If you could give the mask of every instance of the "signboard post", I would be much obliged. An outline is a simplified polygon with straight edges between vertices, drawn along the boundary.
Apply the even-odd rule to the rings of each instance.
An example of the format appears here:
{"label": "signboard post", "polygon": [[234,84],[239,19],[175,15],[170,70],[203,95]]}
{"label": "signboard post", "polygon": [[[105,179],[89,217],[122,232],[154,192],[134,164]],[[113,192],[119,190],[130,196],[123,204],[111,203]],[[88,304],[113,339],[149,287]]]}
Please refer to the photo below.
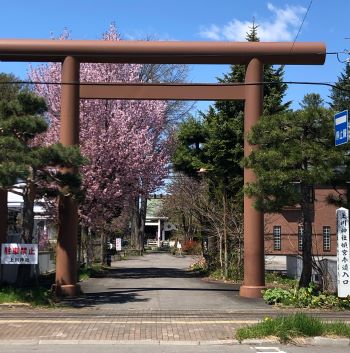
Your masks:
{"label": "signboard post", "polygon": [[34,264],[38,264],[38,244],[28,244],[6,243],[1,244],[1,264],[27,264],[29,265]]}
{"label": "signboard post", "polygon": [[348,134],[349,136],[348,129],[348,112],[349,111],[345,110],[334,115],[334,119],[335,137],[335,146],[338,146],[344,144],[348,142]]}
{"label": "signboard post", "polygon": [[116,251],[120,251],[122,250],[121,239],[122,238],[116,238]]}
{"label": "signboard post", "polygon": [[338,293],[338,297],[344,298],[350,295],[350,257],[349,250],[350,252],[349,233],[349,210],[344,208],[340,208],[336,210],[337,226],[337,275]]}

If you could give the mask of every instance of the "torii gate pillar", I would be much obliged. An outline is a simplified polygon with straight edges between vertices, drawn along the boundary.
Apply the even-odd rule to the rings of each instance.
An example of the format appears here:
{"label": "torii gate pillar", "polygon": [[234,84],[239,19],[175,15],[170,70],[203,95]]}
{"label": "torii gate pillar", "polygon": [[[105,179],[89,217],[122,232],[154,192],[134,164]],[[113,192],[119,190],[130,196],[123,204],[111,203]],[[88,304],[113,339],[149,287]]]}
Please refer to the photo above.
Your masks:
{"label": "torii gate pillar", "polygon": [[[75,296],[80,292],[80,288],[77,282],[77,245],[78,223],[78,213],[76,201],[70,196],[60,196],[59,201],[59,219],[56,256],[56,270],[55,291],[57,295],[71,297]],[[60,141],[64,146],[79,145],[79,140],[79,63],[77,59],[71,56],[67,56],[63,61],[62,66],[61,110],[61,120]],[[76,172],[73,170],[68,170],[65,172]],[[74,84],[63,84],[65,83],[76,83]]]}
{"label": "torii gate pillar", "polygon": [[[244,280],[243,284],[240,288],[240,295],[244,297],[257,298],[261,298],[261,290],[265,288],[264,251],[264,224],[263,213],[257,210],[253,207],[254,199],[244,196]],[[255,58],[248,63],[245,80],[246,85],[245,90],[244,143],[244,156],[248,157],[255,146],[253,147],[248,143],[246,135],[257,122],[262,114],[263,108],[263,85],[259,84],[254,85],[253,83],[263,82],[263,64],[259,59]],[[256,177],[252,169],[244,168],[244,184],[255,182]]]}

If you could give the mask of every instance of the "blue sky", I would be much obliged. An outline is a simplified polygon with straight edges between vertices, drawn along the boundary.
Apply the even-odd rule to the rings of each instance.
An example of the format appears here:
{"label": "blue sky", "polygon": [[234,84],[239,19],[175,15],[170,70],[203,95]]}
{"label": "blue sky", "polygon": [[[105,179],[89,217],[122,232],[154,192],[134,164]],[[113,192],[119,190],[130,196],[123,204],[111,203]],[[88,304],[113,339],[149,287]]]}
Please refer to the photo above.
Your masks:
{"label": "blue sky", "polygon": [[[73,39],[99,39],[111,22],[115,22],[123,39],[143,39],[149,36],[162,40],[172,40],[195,41],[210,40],[239,41],[244,39],[246,31],[254,18],[259,27],[259,34],[262,41],[293,41],[311,0],[268,0],[178,0],[174,1],[158,0],[62,0],[58,1],[36,0],[13,0],[1,2],[1,15],[0,38],[25,38],[46,39],[59,34],[66,28],[70,30]],[[350,30],[348,24],[348,18],[350,11],[350,0],[313,0],[308,14],[296,41],[324,41],[328,52],[341,52],[350,47]],[[327,55],[326,64],[322,66],[286,66],[285,71],[285,81],[312,81],[335,82],[346,64],[339,62],[335,55]],[[196,65],[191,68],[189,82],[216,82],[216,78],[228,71],[228,66],[216,65]],[[293,101],[293,107],[298,109],[300,101],[305,93],[318,92],[327,102],[329,93],[329,88],[314,86],[290,86],[286,98]],[[12,72],[22,78],[26,77],[27,64],[0,63],[0,72]],[[207,103],[202,102],[197,105],[197,109],[206,109]],[[347,53],[339,55],[339,59],[343,61],[350,57]]]}

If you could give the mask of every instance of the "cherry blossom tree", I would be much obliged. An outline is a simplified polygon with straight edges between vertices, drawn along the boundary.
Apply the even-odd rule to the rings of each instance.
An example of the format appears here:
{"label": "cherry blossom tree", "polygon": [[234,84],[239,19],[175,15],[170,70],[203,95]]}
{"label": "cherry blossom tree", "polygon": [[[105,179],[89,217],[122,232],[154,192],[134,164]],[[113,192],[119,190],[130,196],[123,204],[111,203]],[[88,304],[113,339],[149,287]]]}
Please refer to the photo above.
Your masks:
{"label": "cherry blossom tree", "polygon": [[[84,224],[96,230],[103,230],[105,226],[111,223],[114,218],[118,217],[126,203],[131,202],[139,195],[146,195],[162,185],[162,181],[167,174],[168,159],[167,142],[162,133],[166,122],[166,103],[161,101],[111,100],[80,100],[80,134],[81,152],[90,162],[82,168],[83,182],[83,188],[85,192],[85,199],[80,206],[80,215]],[[80,68],[80,76],[81,82],[106,82],[110,83],[139,81],[142,66],[134,64],[92,63],[81,63]],[[35,92],[46,99],[48,107],[49,130],[36,142],[46,144],[50,144],[59,140],[60,120],[60,84],[43,84],[35,84]],[[61,78],[61,63],[50,63],[31,68],[29,75],[31,80],[35,82],[54,82],[59,83]],[[117,32],[115,26],[111,25],[108,31],[103,34],[102,40],[120,41],[120,37]],[[66,32],[60,39],[70,39]]]}

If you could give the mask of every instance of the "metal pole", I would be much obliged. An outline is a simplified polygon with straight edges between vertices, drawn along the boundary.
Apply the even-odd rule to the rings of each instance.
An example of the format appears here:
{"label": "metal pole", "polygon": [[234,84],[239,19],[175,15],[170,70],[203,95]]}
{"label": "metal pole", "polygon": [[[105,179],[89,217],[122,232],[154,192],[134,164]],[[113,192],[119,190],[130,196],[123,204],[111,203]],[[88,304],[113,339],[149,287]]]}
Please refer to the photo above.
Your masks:
{"label": "metal pole", "polygon": [[[261,290],[265,288],[264,269],[264,230],[263,213],[256,210],[253,206],[254,200],[244,196],[244,282],[240,289],[240,295],[244,297],[257,298],[262,297]],[[244,156],[248,157],[254,147],[247,142],[247,134],[258,120],[262,113],[263,103],[263,85],[247,85],[246,90],[244,132]],[[247,67],[245,83],[263,82],[263,64],[259,59],[255,58],[250,61]],[[244,168],[244,184],[255,182],[256,176],[252,170]]]}
{"label": "metal pole", "polygon": [[[57,242],[56,275],[56,281],[55,290],[58,295],[67,296],[76,296],[79,292],[79,287],[77,284],[77,243],[78,221],[77,205],[75,200],[70,196],[60,196],[59,203],[59,226]],[[79,85],[63,85],[61,89],[61,125],[60,138],[61,142],[64,146],[75,145],[79,145]],[[79,81],[79,63],[75,57],[67,56],[64,60],[62,66],[62,83],[70,83]],[[74,170],[65,170],[62,172],[77,172]]]}

